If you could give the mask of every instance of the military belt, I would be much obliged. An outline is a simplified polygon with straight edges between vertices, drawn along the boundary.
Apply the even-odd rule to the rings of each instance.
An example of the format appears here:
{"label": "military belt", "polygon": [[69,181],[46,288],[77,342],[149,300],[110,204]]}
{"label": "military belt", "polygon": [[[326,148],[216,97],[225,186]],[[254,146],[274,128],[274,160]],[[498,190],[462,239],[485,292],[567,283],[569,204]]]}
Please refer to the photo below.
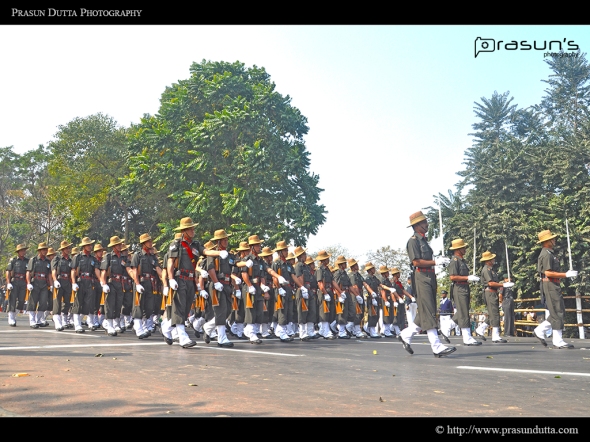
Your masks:
{"label": "military belt", "polygon": [[13,278],[20,279],[24,279],[22,280],[26,279],[25,276],[25,274],[15,273],[13,276]]}
{"label": "military belt", "polygon": [[551,278],[545,277],[541,279],[543,280],[541,281],[550,282],[559,283],[560,281],[560,279],[558,278]]}
{"label": "military belt", "polygon": [[497,292],[497,289],[496,288],[488,287],[490,286],[486,287],[486,290],[488,290],[492,292]]}
{"label": "military belt", "polygon": [[35,272],[33,276],[35,280],[36,279],[44,280],[48,278],[48,274],[43,273],[39,273]]}
{"label": "military belt", "polygon": [[418,272],[423,272],[434,273],[435,270],[433,268],[429,267],[428,268],[424,267],[417,267],[414,269]]}
{"label": "military belt", "polygon": [[470,283],[466,282],[462,282],[464,281],[459,282],[455,281],[454,284],[459,285],[467,285]]}
{"label": "military belt", "polygon": [[70,278],[70,274],[68,273],[60,273],[58,277],[58,279],[65,279],[69,280]]}

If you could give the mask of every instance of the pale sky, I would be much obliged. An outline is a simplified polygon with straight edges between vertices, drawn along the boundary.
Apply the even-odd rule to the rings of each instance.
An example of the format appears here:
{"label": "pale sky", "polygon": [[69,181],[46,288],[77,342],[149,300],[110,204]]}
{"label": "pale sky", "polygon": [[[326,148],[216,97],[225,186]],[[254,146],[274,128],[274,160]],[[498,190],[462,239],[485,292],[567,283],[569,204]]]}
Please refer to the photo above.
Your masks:
{"label": "pale sky", "polygon": [[[143,114],[157,114],[160,96],[168,85],[189,77],[190,64],[202,60],[240,62],[264,67],[281,94],[292,96],[292,103],[307,117],[310,130],[304,141],[311,154],[311,170],[320,176],[321,200],[328,210],[327,221],[306,245],[312,251],[340,243],[361,263],[366,252],[387,245],[404,249],[412,230],[408,228],[410,214],[434,204],[433,194],[447,193],[458,181],[465,149],[471,146],[474,102],[508,90],[520,108],[540,103],[549,73],[542,50],[505,50],[504,44],[513,40],[535,42],[540,49],[548,41],[574,41],[584,53],[590,50],[590,27],[586,26],[178,26],[75,26],[0,26],[0,122],[0,147],[13,146],[19,154],[51,141],[59,125],[100,112],[113,117],[121,126],[137,123]],[[481,52],[475,57],[475,41],[477,37],[503,42],[495,52]]]}

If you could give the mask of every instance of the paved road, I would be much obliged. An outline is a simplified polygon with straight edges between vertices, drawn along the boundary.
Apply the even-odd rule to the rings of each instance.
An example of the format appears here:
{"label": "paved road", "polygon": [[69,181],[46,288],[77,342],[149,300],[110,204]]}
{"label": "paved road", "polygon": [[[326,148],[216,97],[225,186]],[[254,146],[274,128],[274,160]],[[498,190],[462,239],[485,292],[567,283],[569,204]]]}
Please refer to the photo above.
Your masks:
{"label": "paved road", "polygon": [[[16,328],[7,326],[6,313],[0,313],[0,416],[363,416],[478,417],[509,416],[586,417],[590,413],[590,342],[573,339],[574,351],[543,348],[535,338],[512,338],[508,344],[492,344],[489,340],[481,347],[463,347],[460,338],[450,338],[458,350],[448,358],[434,359],[425,335],[416,336],[413,346],[415,354],[410,356],[397,340],[317,340],[287,344],[270,339],[259,345],[252,345],[247,341],[238,341],[233,349],[221,349],[213,342],[207,346],[201,339],[196,347],[189,349],[166,345],[160,334],[141,341],[129,332],[114,338],[97,331],[78,335],[72,331],[57,332],[50,328],[31,330],[25,317],[20,317]],[[28,373],[26,377],[12,377],[17,373]]]}

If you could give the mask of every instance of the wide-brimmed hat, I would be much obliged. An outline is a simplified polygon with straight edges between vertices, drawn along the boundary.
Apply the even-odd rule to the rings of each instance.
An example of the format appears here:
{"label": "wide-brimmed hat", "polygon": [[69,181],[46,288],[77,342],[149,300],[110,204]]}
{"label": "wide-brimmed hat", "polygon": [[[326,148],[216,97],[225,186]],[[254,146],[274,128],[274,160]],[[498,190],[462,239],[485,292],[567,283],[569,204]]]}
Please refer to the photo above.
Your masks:
{"label": "wide-brimmed hat", "polygon": [[480,261],[481,262],[488,261],[495,258],[496,256],[496,254],[494,254],[488,251],[487,251],[482,254]]}
{"label": "wide-brimmed hat", "polygon": [[468,244],[467,244],[463,241],[464,240],[460,238],[452,241],[451,248],[450,246],[449,250],[454,250],[464,248],[466,248]]}
{"label": "wide-brimmed hat", "polygon": [[224,229],[220,229],[215,231],[213,238],[211,238],[211,241],[215,241],[227,238],[232,235],[231,234],[227,234]]}
{"label": "wide-brimmed hat", "polygon": [[418,211],[410,215],[409,220],[410,218],[410,227],[422,221],[426,220],[426,218],[422,211]]}
{"label": "wide-brimmed hat", "polygon": [[314,259],[317,261],[322,261],[330,258],[332,255],[328,253],[324,250],[323,250],[319,252],[317,257]]}
{"label": "wide-brimmed hat", "polygon": [[274,252],[279,252],[277,251],[288,249],[288,245],[286,241],[278,241],[280,242],[276,243],[276,247],[274,250]]}
{"label": "wide-brimmed hat", "polygon": [[23,243],[16,245],[16,250],[14,251],[18,252],[19,250],[23,250],[23,249],[25,250],[29,248],[28,246],[27,246]]}
{"label": "wide-brimmed hat", "polygon": [[65,241],[61,241],[60,246],[58,250],[61,250],[66,248],[72,246],[72,243],[68,243],[70,242],[63,240]]}
{"label": "wide-brimmed hat", "polygon": [[209,241],[205,243],[204,246],[207,250],[210,250],[214,248],[215,246],[215,244],[211,241]]}
{"label": "wide-brimmed hat", "polygon": [[343,255],[339,255],[336,260],[335,263],[336,266],[347,262],[345,257]]}
{"label": "wide-brimmed hat", "polygon": [[399,268],[395,267],[391,268],[390,271],[391,275],[396,275],[394,274],[400,273],[401,275],[401,272]]}
{"label": "wide-brimmed hat", "polygon": [[248,239],[248,244],[250,245],[254,245],[263,243],[264,241],[259,238],[258,235],[250,235]]}
{"label": "wide-brimmed hat", "polygon": [[176,232],[178,233],[175,233],[174,239],[177,240],[182,238],[182,233],[180,232]]}
{"label": "wide-brimmed hat", "polygon": [[371,262],[367,262],[365,265],[365,271],[367,271],[371,269],[374,269],[375,268],[373,264]]}
{"label": "wide-brimmed hat", "polygon": [[269,247],[264,247],[260,253],[257,255],[260,257],[264,257],[272,255],[273,253],[272,249]]}
{"label": "wide-brimmed hat", "polygon": [[248,251],[249,249],[248,243],[246,241],[242,241],[241,243],[240,241],[239,247],[236,248],[236,251]]}
{"label": "wide-brimmed hat", "polygon": [[53,249],[55,248],[49,247],[47,252],[46,256],[49,256],[56,255],[57,252]]}
{"label": "wide-brimmed hat", "polygon": [[94,244],[95,242],[95,240],[92,240],[88,237],[84,237],[79,245],[81,247],[85,247],[83,246]]}
{"label": "wide-brimmed hat", "polygon": [[42,242],[38,244],[38,246],[37,250],[47,249],[49,248],[46,242]]}
{"label": "wide-brimmed hat", "polygon": [[294,260],[296,258],[294,254],[292,252],[288,252],[288,254],[286,258],[287,262],[289,260]]}
{"label": "wide-brimmed hat", "polygon": [[145,233],[140,236],[139,243],[142,244],[148,241],[152,241],[152,240],[151,236],[147,233]]}
{"label": "wide-brimmed hat", "polygon": [[302,248],[304,247],[298,246],[294,249],[293,253],[295,257],[299,257],[301,255],[306,252],[307,249]]}
{"label": "wide-brimmed hat", "polygon": [[124,243],[122,243],[122,246],[121,251],[124,251],[129,249],[129,245],[128,245]]}
{"label": "wide-brimmed hat", "polygon": [[306,265],[309,265],[314,264],[314,261],[312,257],[310,256],[308,256],[305,262]]}
{"label": "wide-brimmed hat", "polygon": [[100,243],[97,243],[94,245],[93,252],[103,251],[105,250]]}
{"label": "wide-brimmed hat", "polygon": [[74,256],[78,254],[79,252],[79,248],[77,247],[73,247],[71,251],[71,255]]}
{"label": "wide-brimmed hat", "polygon": [[351,258],[347,260],[347,263],[350,268],[354,267],[353,266],[358,264],[358,262],[353,258]]}
{"label": "wide-brimmed hat", "polygon": [[112,236],[108,245],[108,247],[112,247],[119,244],[122,244],[124,241],[117,236]]}
{"label": "wide-brimmed hat", "polygon": [[172,229],[175,230],[183,230],[188,229],[194,227],[198,225],[198,223],[194,223],[192,219],[190,217],[186,217],[181,219],[179,227]]}
{"label": "wide-brimmed hat", "polygon": [[379,268],[379,273],[382,274],[388,272],[389,272],[389,268],[387,266],[383,265],[382,264]]}
{"label": "wide-brimmed hat", "polygon": [[558,234],[551,234],[553,233],[549,230],[544,230],[538,234],[539,241],[536,243],[541,243],[552,239],[558,236]]}

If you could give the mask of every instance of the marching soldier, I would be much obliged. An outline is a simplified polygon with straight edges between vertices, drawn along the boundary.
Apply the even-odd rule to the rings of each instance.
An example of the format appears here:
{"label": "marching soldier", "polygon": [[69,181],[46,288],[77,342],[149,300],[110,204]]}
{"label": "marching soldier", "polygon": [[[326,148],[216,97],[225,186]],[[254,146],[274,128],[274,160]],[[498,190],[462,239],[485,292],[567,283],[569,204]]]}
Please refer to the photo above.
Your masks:
{"label": "marching soldier", "polygon": [[[451,294],[450,296],[454,303],[457,311],[451,320],[461,329],[464,345],[469,346],[478,346],[482,343],[474,339],[471,334],[469,309],[470,307],[470,289],[469,282],[479,282],[479,277],[470,274],[468,267],[464,259],[467,245],[461,238],[453,240],[450,248],[454,255],[450,262],[448,269],[449,275],[451,282]],[[448,336],[441,331],[441,335],[448,340]],[[486,340],[482,333],[482,339]]]}
{"label": "marching soldier", "polygon": [[122,309],[124,293],[124,282],[123,277],[128,276],[126,268],[128,264],[121,251],[124,241],[117,236],[112,236],[108,245],[113,250],[106,254],[103,259],[100,266],[101,272],[101,286],[104,293],[104,303],[106,326],[106,331],[109,336],[117,336],[117,333],[123,333],[125,328],[121,328],[119,323]]}
{"label": "marching soldier", "polygon": [[330,328],[330,324],[335,318],[335,313],[333,281],[333,276],[329,266],[329,262],[330,254],[323,250],[318,253],[318,255],[315,260],[320,262],[320,265],[316,271],[316,280],[318,283],[318,304],[319,322],[319,334],[328,340],[336,339]]}
{"label": "marching soldier", "polygon": [[[501,290],[501,296],[500,300],[502,303],[502,309],[504,313],[504,336],[515,336],[514,319],[514,295],[513,291],[512,286],[504,286]],[[508,274],[504,274],[503,276],[505,284],[506,282],[513,282],[508,278]]]}
{"label": "marching soldier", "polygon": [[[72,290],[76,292],[74,302],[72,309],[74,324],[76,333],[84,333],[81,322],[84,315],[90,316],[90,312],[94,309],[94,281],[100,280],[100,264],[91,253],[92,245],[96,242],[85,236],[80,244],[82,251],[73,258],[71,264],[71,270]],[[89,316],[88,323],[89,327],[94,324]]]}
{"label": "marching soldier", "polygon": [[[52,278],[53,282],[53,286],[48,286],[48,294],[49,296],[47,305],[47,309],[43,313],[41,322],[39,327],[45,327],[49,325],[47,321],[47,317],[51,312],[53,308],[53,298],[52,294],[55,290],[55,284],[56,280],[53,276],[53,273],[51,267],[51,263],[57,253],[52,247],[49,247],[47,253],[46,257],[50,264],[50,271]],[[55,320],[54,321],[54,325],[56,325]]]}
{"label": "marching soldier", "polygon": [[61,241],[59,250],[60,254],[56,255],[51,262],[52,275],[54,281],[53,312],[53,321],[57,331],[63,331],[67,325],[67,318],[71,305],[72,282],[71,277],[71,264],[72,260],[70,254],[72,243],[65,241]]}
{"label": "marching soldier", "polygon": [[428,230],[428,223],[424,214],[420,211],[410,215],[410,225],[413,229],[414,233],[409,240],[407,246],[407,251],[413,271],[412,285],[418,306],[417,314],[413,325],[405,328],[398,337],[408,353],[413,354],[411,347],[411,340],[414,334],[419,333],[422,329],[426,329],[434,356],[439,358],[450,354],[455,351],[456,347],[445,347],[438,338],[438,326],[436,316],[436,296],[437,286],[434,265],[447,265],[450,260],[444,256],[433,259],[433,252],[426,239],[426,234]]}
{"label": "marching soldier", "polygon": [[[228,321],[230,326],[231,333],[240,340],[248,339],[244,336],[244,328],[245,312],[242,287],[246,284],[242,280],[242,286],[238,287],[233,295],[232,304],[232,312]],[[236,249],[238,256],[239,262],[234,266],[233,271],[234,275],[241,276],[242,269],[240,268],[239,264],[243,264],[242,259],[247,256],[250,249],[247,241],[242,241]],[[263,252],[258,255],[263,258]]]}
{"label": "marching soldier", "polygon": [[156,289],[156,277],[161,278],[161,267],[156,257],[151,252],[153,244],[151,236],[145,233],[140,236],[139,242],[143,249],[133,255],[130,267],[133,269],[133,276],[135,287],[134,299],[132,311],[133,325],[136,335],[140,339],[148,338],[151,334],[148,330],[148,320],[155,310],[156,306],[154,305],[155,299],[154,292]]}
{"label": "marching soldier", "polygon": [[[263,320],[261,334],[263,339],[269,339],[274,336],[271,332],[271,324],[275,315],[276,293],[275,294],[274,284],[271,284],[272,276],[269,272],[272,266],[273,252],[270,247],[264,247],[259,254],[259,257],[263,258],[267,265],[265,278],[265,282],[268,282],[269,292],[268,290],[269,299],[264,299],[265,308],[263,311]],[[243,301],[241,304],[243,310]]]}
{"label": "marching soldier", "polygon": [[120,332],[124,332],[124,330],[130,330],[132,327],[131,310],[132,312],[134,294],[133,289],[133,281],[134,279],[132,275],[133,271],[130,267],[131,259],[129,255],[129,246],[122,242],[121,253],[122,257],[126,264],[126,270],[127,274],[123,274],[122,279],[123,297],[120,315],[119,326],[121,330]]}
{"label": "marching soldier", "polygon": [[[215,245],[215,248],[218,253],[224,252],[225,258],[221,256],[207,256],[206,268],[211,282],[209,286],[209,296],[211,300],[214,314],[214,318],[204,325],[204,335],[206,344],[213,330],[217,329],[217,340],[218,346],[230,348],[235,345],[227,338],[226,331],[226,322],[232,310],[232,297],[234,289],[239,290],[240,279],[233,274],[233,268],[237,263],[235,255],[227,252],[229,234],[222,229],[215,231],[214,236],[211,240]],[[234,282],[237,277],[238,281]]]}
{"label": "marching soldier", "polygon": [[365,306],[363,294],[364,292],[364,279],[360,273],[358,263],[352,257],[348,261],[348,266],[350,270],[349,274],[349,278],[352,284],[351,289],[353,296],[353,306],[351,310],[351,316],[353,324],[353,328],[352,332],[358,339],[364,339],[368,337],[361,331],[361,323],[364,317]]}
{"label": "marching soldier", "polygon": [[339,332],[338,337],[340,339],[351,339],[347,332],[352,330],[353,325],[352,316],[353,307],[352,296],[350,292],[352,284],[348,275],[346,272],[347,262],[345,257],[341,255],[337,257],[335,264],[337,268],[333,275],[334,287],[337,297],[335,307]]}
{"label": "marching soldier", "polygon": [[[104,251],[105,250],[100,243],[96,243],[93,249],[94,257],[98,263],[99,277],[93,280],[94,292],[94,301],[91,314],[88,315],[87,322],[92,331],[94,331],[100,328],[100,323],[102,322],[99,318],[101,307],[101,301],[103,298],[103,286],[100,280],[100,268],[103,257]],[[104,316],[101,315],[104,320]]]}
{"label": "marching soldier", "polygon": [[284,241],[279,241],[274,250],[280,257],[272,265],[274,286],[277,293],[276,309],[277,313],[277,325],[275,333],[282,342],[290,342],[295,339],[291,336],[294,332],[289,333],[289,324],[293,319],[293,311],[294,305],[292,301],[295,276],[295,269],[287,262],[288,252],[288,244]]}
{"label": "marching soldier", "polygon": [[376,270],[374,266],[370,261],[365,264],[365,270],[368,275],[364,282],[364,286],[367,291],[367,296],[366,303],[368,311],[368,320],[366,326],[366,330],[371,338],[377,339],[381,338],[381,335],[377,333],[376,329],[379,319],[379,314],[381,307],[381,302],[382,298],[378,294],[380,290],[380,282],[378,278],[375,274]]}
{"label": "marching soldier", "polygon": [[316,272],[316,269],[314,260],[311,256],[307,256],[305,263],[308,267],[312,276],[310,282],[310,289],[308,289],[310,297],[313,301],[314,305],[315,306],[308,311],[308,321],[313,323],[311,330],[308,330],[308,335],[313,339],[317,339],[322,336],[316,332],[316,326],[319,322],[319,313],[318,311],[320,303],[318,299],[318,284],[317,280],[315,276]]}
{"label": "marching soldier", "polygon": [[534,333],[544,346],[548,346],[545,340],[545,333],[552,330],[552,339],[554,348],[563,349],[570,349],[575,347],[571,344],[566,343],[563,339],[562,334],[564,326],[564,319],[565,307],[560,285],[560,280],[566,278],[575,278],[579,273],[575,270],[569,270],[565,273],[560,271],[559,261],[552,250],[555,246],[557,234],[552,234],[550,230],[545,230],[538,234],[539,242],[543,246],[538,258],[537,270],[541,278],[541,297],[550,315],[545,320],[534,329]]}
{"label": "marching soldier", "polygon": [[28,247],[24,244],[19,244],[16,248],[17,257],[12,257],[6,269],[7,292],[8,306],[8,322],[9,326],[16,327],[16,312],[24,309],[25,296],[27,291],[26,275],[29,258],[25,257]]}
{"label": "marching soldier", "polygon": [[382,301],[383,335],[388,338],[393,338],[396,336],[390,332],[393,324],[395,306],[391,304],[397,303],[397,300],[395,290],[392,291],[393,285],[389,278],[389,268],[383,264],[379,269],[379,276],[377,276],[380,282],[380,288]]}
{"label": "marching soldier", "polygon": [[305,263],[307,256],[306,251],[302,246],[297,246],[293,253],[297,261],[294,267],[296,277],[300,285],[296,292],[296,305],[300,340],[305,341],[309,341],[314,334],[314,323],[310,321],[315,315],[315,310],[317,307],[315,297],[311,297],[311,283],[312,275],[308,267]]}
{"label": "marching soldier", "polygon": [[38,255],[29,260],[26,275],[27,287],[29,290],[29,296],[27,304],[27,310],[29,314],[30,327],[35,329],[49,324],[45,323],[41,326],[44,313],[48,308],[49,302],[49,287],[53,286],[53,279],[51,275],[51,264],[47,257],[48,246],[44,241],[38,245]]}
{"label": "marching soldier", "polygon": [[480,262],[484,262],[485,264],[481,272],[481,281],[485,288],[484,296],[488,311],[488,318],[476,332],[481,335],[484,335],[489,325],[492,325],[492,343],[504,343],[508,342],[500,337],[500,325],[499,302],[498,289],[503,288],[503,283],[499,283],[497,272],[493,269],[496,255],[486,250],[482,255]]}
{"label": "marching soldier", "polygon": [[404,288],[399,279],[401,275],[401,271],[395,267],[390,270],[393,281],[392,282],[394,288],[398,297],[396,302],[394,302],[394,318],[393,325],[395,332],[399,335],[401,329],[405,327],[406,320],[405,299],[411,296]]}

